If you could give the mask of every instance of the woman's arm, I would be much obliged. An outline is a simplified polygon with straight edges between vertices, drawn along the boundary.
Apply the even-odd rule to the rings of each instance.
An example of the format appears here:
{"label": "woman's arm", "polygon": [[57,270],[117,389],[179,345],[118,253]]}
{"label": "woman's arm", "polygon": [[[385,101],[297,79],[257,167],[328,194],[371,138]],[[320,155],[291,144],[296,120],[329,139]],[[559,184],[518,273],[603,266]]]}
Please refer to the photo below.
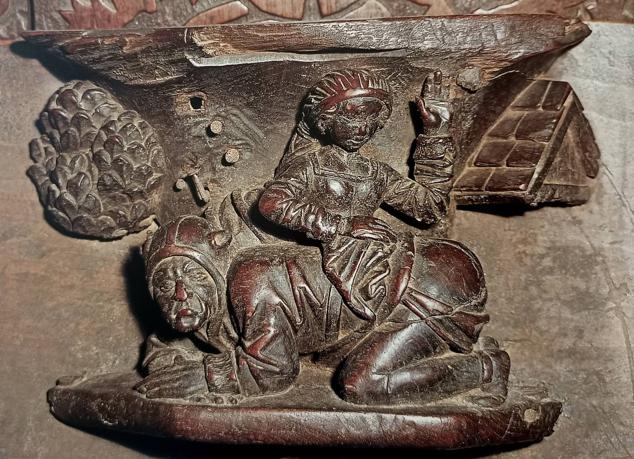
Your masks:
{"label": "woman's arm", "polygon": [[263,216],[275,223],[292,230],[302,231],[312,238],[324,241],[332,239],[337,231],[341,217],[327,212],[324,208],[317,203],[308,201],[305,197],[305,192],[309,186],[306,170],[311,166],[307,158],[297,158],[284,172],[274,180],[267,183],[259,201],[259,210]]}
{"label": "woman's arm", "polygon": [[426,224],[433,224],[439,221],[446,215],[449,204],[449,190],[442,181],[428,183],[422,184],[410,179],[406,178],[390,167],[386,165],[386,179],[387,183],[386,190],[383,196],[383,200],[386,204],[395,209]]}
{"label": "woman's arm", "polygon": [[372,216],[355,216],[348,218],[344,218],[339,215],[331,213],[317,203],[308,201],[305,192],[309,185],[308,181],[307,168],[312,166],[306,158],[297,158],[284,172],[274,180],[266,184],[259,201],[259,211],[268,219],[280,225],[290,229],[305,232],[309,237],[322,241],[330,241],[337,235],[343,235],[359,239],[368,239],[386,242],[394,242],[397,237],[386,223]]}
{"label": "woman's arm", "polygon": [[449,195],[452,186],[455,157],[455,150],[449,127],[451,111],[449,86],[443,83],[443,77],[441,71],[437,71],[427,77],[424,84],[422,94],[416,101],[424,126],[424,133],[417,136],[414,157],[416,165],[415,173],[417,181],[405,178],[392,169],[388,167],[386,192],[384,196],[385,203],[404,213],[428,224],[437,223],[445,216],[449,208]]}

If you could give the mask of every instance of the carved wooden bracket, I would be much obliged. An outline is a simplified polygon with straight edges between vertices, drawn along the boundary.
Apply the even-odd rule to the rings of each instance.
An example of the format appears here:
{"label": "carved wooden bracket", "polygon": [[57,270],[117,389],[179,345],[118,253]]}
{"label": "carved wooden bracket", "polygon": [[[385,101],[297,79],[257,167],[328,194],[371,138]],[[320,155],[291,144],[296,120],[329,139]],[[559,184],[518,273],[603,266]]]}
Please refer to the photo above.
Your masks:
{"label": "carved wooden bracket", "polygon": [[[227,193],[226,184],[244,191],[264,183],[273,173],[295,123],[296,109],[315,75],[346,65],[376,70],[386,77],[394,92],[395,104],[389,127],[390,135],[376,138],[377,156],[407,174],[410,147],[420,130],[412,105],[429,71],[440,69],[451,86],[450,102],[455,112],[451,135],[456,146],[454,199],[460,205],[503,203],[582,203],[589,198],[599,154],[580,104],[566,83],[538,80],[557,54],[583,39],[589,32],[585,25],[553,17],[488,16],[475,18],[434,18],[365,23],[276,24],[113,32],[33,32],[26,39],[97,73],[94,82],[122,110],[135,110],[145,123],[158,131],[155,141],[163,151],[168,169],[151,198],[133,208],[135,216],[121,217],[102,231],[80,227],[89,223],[68,224],[83,213],[76,211],[54,192],[50,196],[47,183],[55,181],[35,146],[34,159],[41,165],[31,170],[47,210],[62,227],[80,234],[105,238],[139,229],[138,223],[153,214],[162,222],[186,213],[200,214],[207,206],[218,206]],[[111,175],[123,190],[102,189],[118,199],[133,199],[123,177]],[[55,155],[78,154],[73,142],[42,150]],[[424,158],[414,151],[412,175],[425,180]],[[75,111],[49,106],[42,117],[72,117]],[[133,131],[122,131],[115,137],[125,145],[136,142]],[[449,223],[436,227],[442,235]],[[86,158],[97,164],[94,151]]]}
{"label": "carved wooden bracket", "polygon": [[[30,144],[34,164],[29,170],[47,214],[57,226],[77,235],[109,239],[144,229],[153,218],[159,224],[143,247],[149,291],[170,333],[148,336],[142,375],[114,375],[64,380],[48,393],[52,411],[63,421],[84,427],[108,428],[208,442],[442,448],[459,448],[536,441],[551,434],[562,407],[540,387],[509,387],[510,357],[495,339],[480,334],[489,320],[484,272],[475,254],[459,243],[445,238],[455,204],[579,204],[588,199],[598,168],[599,153],[580,103],[567,83],[540,78],[557,56],[589,35],[586,25],[554,16],[504,16],[414,18],[365,22],[277,23],[121,31],[33,32],[26,39],[91,72],[91,81],[69,82],[52,96],[40,117],[44,135]],[[259,10],[291,19],[303,16],[304,2],[251,1]],[[355,3],[319,1],[320,14],[341,12]],[[156,3],[144,1],[133,8],[155,9]]]}

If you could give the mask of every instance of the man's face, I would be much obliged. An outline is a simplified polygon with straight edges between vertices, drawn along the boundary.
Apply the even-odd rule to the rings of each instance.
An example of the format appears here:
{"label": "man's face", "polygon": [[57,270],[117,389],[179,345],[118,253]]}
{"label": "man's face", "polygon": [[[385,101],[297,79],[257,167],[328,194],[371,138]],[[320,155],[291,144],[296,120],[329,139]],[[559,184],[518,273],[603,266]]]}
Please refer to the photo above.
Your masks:
{"label": "man's face", "polygon": [[382,102],[373,98],[353,98],[339,104],[336,113],[333,118],[328,134],[333,143],[350,152],[356,151],[366,144],[381,127],[381,123],[380,116],[384,106]]}
{"label": "man's face", "polygon": [[202,326],[209,317],[210,309],[213,313],[217,306],[216,287],[210,274],[198,263],[187,257],[175,256],[162,261],[155,271],[152,280],[153,295],[160,308],[163,317],[173,329],[185,333],[197,330]]}

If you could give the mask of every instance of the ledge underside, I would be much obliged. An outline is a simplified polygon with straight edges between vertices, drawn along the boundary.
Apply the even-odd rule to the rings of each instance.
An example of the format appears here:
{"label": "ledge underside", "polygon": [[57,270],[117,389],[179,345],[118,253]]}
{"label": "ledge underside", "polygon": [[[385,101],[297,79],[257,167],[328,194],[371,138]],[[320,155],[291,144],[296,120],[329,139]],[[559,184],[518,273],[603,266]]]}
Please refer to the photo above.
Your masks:
{"label": "ledge underside", "polygon": [[319,62],[379,58],[406,59],[421,62],[428,66],[449,71],[473,65],[493,74],[534,56],[555,53],[579,42],[590,33],[588,26],[551,15],[491,15],[487,16],[471,16],[408,18],[361,21],[343,21],[308,23],[277,23],[126,30],[92,31],[31,32],[24,35],[27,40],[108,77],[129,84],[150,84],[179,78],[196,68],[216,67],[273,62]]}
{"label": "ledge underside", "polygon": [[494,408],[484,408],[458,401],[439,403],[416,407],[373,407],[352,405],[342,401],[324,384],[304,383],[284,394],[256,399],[233,406],[221,406],[172,400],[149,400],[130,389],[139,376],[133,374],[113,374],[96,377],[71,386],[59,385],[48,392],[51,410],[57,418],[68,424],[87,429],[107,429],[139,434],[219,444],[306,446],[398,447],[409,448],[455,449],[540,441],[551,433],[561,411],[561,403],[554,400],[528,396],[520,391],[512,392],[504,405]]}

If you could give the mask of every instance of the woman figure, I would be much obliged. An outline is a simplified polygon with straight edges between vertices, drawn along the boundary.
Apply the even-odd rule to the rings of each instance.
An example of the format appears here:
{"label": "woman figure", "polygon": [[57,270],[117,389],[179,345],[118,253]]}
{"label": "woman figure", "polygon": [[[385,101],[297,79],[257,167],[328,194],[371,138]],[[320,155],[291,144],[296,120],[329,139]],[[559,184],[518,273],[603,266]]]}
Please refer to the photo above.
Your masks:
{"label": "woman figure", "polygon": [[389,119],[392,109],[392,98],[387,82],[375,74],[361,70],[346,70],[328,74],[311,89],[303,106],[302,116],[273,180],[267,184],[259,202],[260,212],[270,220],[289,229],[300,231],[321,242],[323,271],[342,297],[347,314],[340,313],[337,325],[339,333],[330,348],[322,350],[322,355],[331,354],[342,360],[335,379],[335,387],[344,399],[359,403],[403,403],[438,399],[479,387],[491,395],[486,402],[499,403],[505,398],[510,363],[508,356],[492,339],[481,340],[478,351],[473,351],[481,329],[489,319],[484,310],[486,294],[482,269],[475,255],[454,241],[415,238],[410,234],[396,234],[385,222],[373,216],[382,203],[425,224],[434,224],[447,212],[453,164],[453,151],[448,129],[449,113],[448,90],[439,71],[426,80],[423,99],[417,100],[427,133],[419,136],[416,154],[425,159],[428,183],[421,184],[404,177],[388,165],[365,157],[359,151]]}
{"label": "woman figure", "polygon": [[[450,138],[446,135],[449,109],[440,74],[425,87],[426,102],[418,101],[429,136],[418,136],[418,157],[427,158],[429,184],[420,184],[401,176],[386,164],[363,157],[358,151],[385,124],[391,113],[391,95],[385,80],[364,71],[341,71],[326,76],[309,92],[301,120],[273,180],[266,185],[258,203],[263,216],[289,229],[303,232],[321,243],[321,254],[316,247],[289,243],[264,244],[241,250],[229,267],[226,278],[228,301],[216,293],[224,290],[222,279],[215,275],[220,254],[227,241],[204,219],[186,216],[163,227],[145,252],[151,289],[172,329],[196,335],[196,340],[217,348],[218,353],[190,352],[154,341],[145,359],[149,375],[136,387],[149,397],[184,396],[207,390],[216,396],[247,397],[279,393],[292,387],[300,371],[300,355],[311,355],[336,367],[333,387],[348,402],[367,404],[409,404],[436,400],[475,389],[483,390],[473,395],[480,404],[502,403],[506,394],[509,366],[509,356],[491,339],[479,339],[480,330],[489,319],[485,311],[486,292],[482,269],[475,255],[457,242],[395,234],[388,224],[373,215],[382,202],[431,225],[446,212],[453,159]],[[229,316],[233,327],[230,340],[222,338]]]}

